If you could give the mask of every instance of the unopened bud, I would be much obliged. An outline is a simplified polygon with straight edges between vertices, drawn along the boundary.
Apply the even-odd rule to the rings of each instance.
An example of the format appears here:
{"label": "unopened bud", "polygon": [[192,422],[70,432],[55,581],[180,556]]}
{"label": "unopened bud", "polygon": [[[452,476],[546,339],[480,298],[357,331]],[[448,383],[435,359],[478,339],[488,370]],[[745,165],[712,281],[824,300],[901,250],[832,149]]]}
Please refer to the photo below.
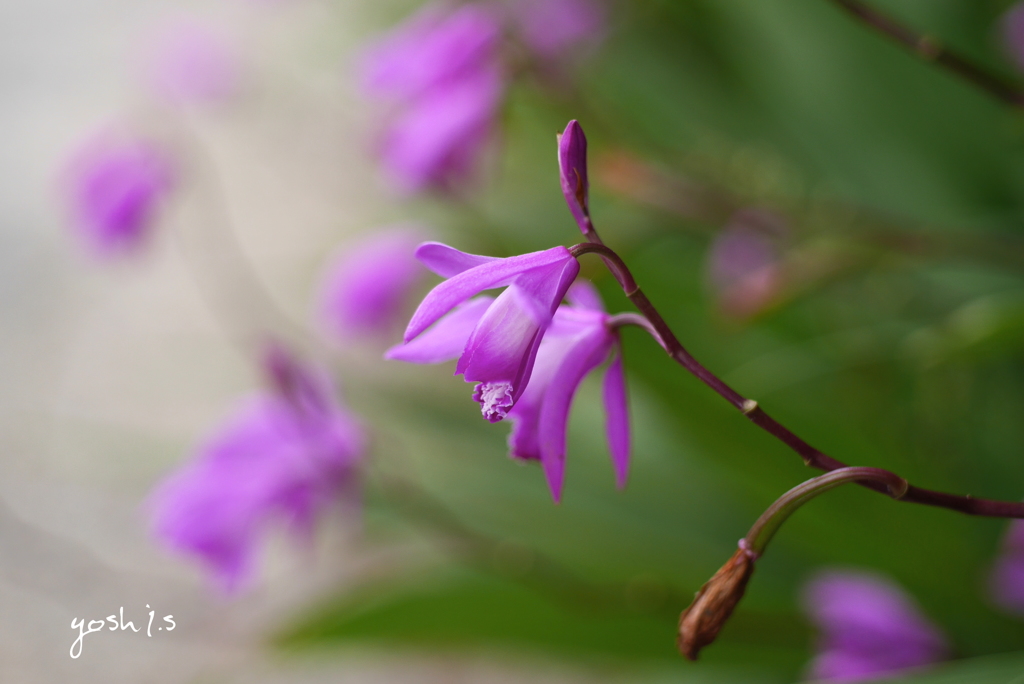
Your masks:
{"label": "unopened bud", "polygon": [[736,552],[697,593],[692,604],[680,615],[678,646],[681,653],[690,660],[696,660],[700,650],[714,641],[723,626],[744,594],[746,586],[753,572],[757,555],[741,541],[740,547]]}
{"label": "unopened bud", "polygon": [[587,142],[582,128],[576,120],[571,120],[562,134],[558,135],[558,157],[561,187],[572,214],[583,233],[588,234],[592,229],[590,223],[588,201],[589,185],[587,171]]}

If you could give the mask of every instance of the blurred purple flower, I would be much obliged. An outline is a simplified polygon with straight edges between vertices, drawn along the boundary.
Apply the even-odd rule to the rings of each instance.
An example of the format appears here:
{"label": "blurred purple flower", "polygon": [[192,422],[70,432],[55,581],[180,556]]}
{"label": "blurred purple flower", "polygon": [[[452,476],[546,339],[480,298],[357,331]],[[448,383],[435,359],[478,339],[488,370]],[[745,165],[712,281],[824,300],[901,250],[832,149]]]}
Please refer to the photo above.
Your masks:
{"label": "blurred purple flower", "polygon": [[1019,2],[1011,6],[1003,15],[1000,22],[1001,26],[1002,40],[1005,48],[1018,70],[1024,71],[1024,2]]}
{"label": "blurred purple flower", "polygon": [[[433,271],[447,279],[428,293],[412,317],[404,335],[404,343],[387,351],[386,358],[418,363],[433,363],[459,354],[456,370],[468,382],[477,382],[473,399],[481,404],[482,415],[491,422],[501,421],[513,406],[528,384],[543,334],[579,270],[579,265],[566,248],[562,247],[502,259],[466,254],[439,243],[425,243],[416,252],[417,258]],[[507,288],[495,300],[479,299],[467,302],[475,293],[499,287]]]}
{"label": "blurred purple flower", "polygon": [[771,303],[779,293],[782,283],[779,252],[777,244],[779,235],[785,229],[780,218],[766,211],[747,209],[735,213],[727,226],[712,240],[707,259],[707,275],[709,284],[724,313],[743,318],[758,313]]}
{"label": "blurred purple flower", "polygon": [[821,633],[818,645],[818,654],[809,667],[810,678],[833,682],[853,682],[874,679],[900,670],[930,665],[945,658],[948,651],[946,641],[941,631],[922,614],[909,596],[896,584],[871,574],[848,571],[826,571],[820,573],[809,582],[803,593],[804,610]]}
{"label": "blurred purple flower", "polygon": [[524,43],[539,57],[551,60],[563,57],[570,51],[589,41],[597,41],[603,35],[606,24],[605,6],[595,0],[515,0],[511,3],[510,14],[517,26]]}
{"label": "blurred purple flower", "polygon": [[231,418],[200,447],[194,459],[162,483],[150,499],[154,535],[169,548],[199,557],[224,591],[236,591],[251,576],[257,552],[274,519],[285,519],[297,533],[310,534],[316,515],[353,482],[363,454],[365,437],[355,418],[339,405],[326,378],[310,372],[281,350],[273,348],[264,362],[275,391],[262,393],[242,402]]}
{"label": "blurred purple flower", "polygon": [[449,12],[430,4],[365,53],[362,69],[363,88],[369,95],[392,102],[394,109],[380,146],[380,154],[385,167],[401,191],[417,191],[429,187],[445,189],[472,176],[494,128],[496,115],[506,85],[498,50],[501,36],[501,22],[490,9],[480,5],[464,5]]}
{"label": "blurred purple flower", "polygon": [[394,330],[398,325],[405,305],[414,287],[425,273],[415,257],[415,249],[425,238],[429,231],[417,225],[399,225],[380,230],[345,249],[330,265],[319,296],[319,318],[330,333],[341,340],[348,340],[355,336],[384,335]]}
{"label": "blurred purple flower", "polygon": [[992,600],[1001,608],[1014,615],[1024,618],[1024,521],[1016,520],[1010,523],[1003,541],[1001,553],[992,570],[989,587]]}
{"label": "blurred purple flower", "polygon": [[619,337],[609,326],[609,318],[596,291],[587,281],[577,281],[567,293],[569,304],[558,308],[540,346],[530,381],[508,416],[514,423],[509,439],[510,454],[513,458],[539,460],[542,464],[555,502],[560,500],[564,478],[567,428],[571,403],[583,379],[614,352],[614,357],[605,374],[603,393],[606,416],[606,433],[618,487],[624,488],[628,474],[630,442],[628,406]]}
{"label": "blurred purple flower", "polygon": [[141,138],[105,133],[93,139],[74,155],[64,175],[64,185],[74,227],[88,247],[96,254],[106,256],[132,251],[139,248],[155,221],[158,205],[171,187],[173,174],[171,160],[159,146]]}
{"label": "blurred purple flower", "polygon": [[152,40],[146,75],[149,85],[159,96],[174,102],[212,102],[226,99],[237,93],[240,67],[238,55],[227,39],[212,28],[193,20],[182,20],[165,26]]}

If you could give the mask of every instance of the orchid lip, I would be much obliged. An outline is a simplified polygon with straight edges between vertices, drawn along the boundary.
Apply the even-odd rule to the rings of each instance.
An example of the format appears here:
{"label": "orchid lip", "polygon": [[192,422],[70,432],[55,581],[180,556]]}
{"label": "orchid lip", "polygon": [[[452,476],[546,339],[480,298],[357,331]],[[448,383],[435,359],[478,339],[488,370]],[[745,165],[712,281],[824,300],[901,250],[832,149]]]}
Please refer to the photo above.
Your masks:
{"label": "orchid lip", "polygon": [[473,396],[474,400],[481,404],[481,413],[491,423],[501,422],[513,405],[513,398],[512,385],[508,382],[502,381],[500,382],[484,382],[477,384]]}

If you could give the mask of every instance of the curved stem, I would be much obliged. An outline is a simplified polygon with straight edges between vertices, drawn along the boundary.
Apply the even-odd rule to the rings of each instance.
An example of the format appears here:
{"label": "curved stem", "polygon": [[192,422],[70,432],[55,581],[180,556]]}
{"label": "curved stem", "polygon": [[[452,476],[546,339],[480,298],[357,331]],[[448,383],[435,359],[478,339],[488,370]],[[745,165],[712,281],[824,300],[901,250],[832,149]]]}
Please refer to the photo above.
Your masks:
{"label": "curved stem", "polygon": [[963,56],[946,48],[937,39],[916,32],[859,0],[830,0],[836,5],[874,31],[884,35],[908,48],[919,57],[935,64],[952,73],[1004,103],[1014,107],[1024,107],[1024,92],[997,75],[974,63]]}
{"label": "curved stem", "polygon": [[[799,455],[807,466],[826,471],[834,471],[849,466],[812,446],[765,412],[755,400],[746,398],[723,381],[702,365],[684,348],[657,310],[640,289],[628,268],[619,255],[603,244],[589,242],[575,245],[569,248],[570,253],[576,257],[591,253],[600,255],[628,297],[658,334],[664,348],[670,357],[707,385],[745,415],[752,422],[785,444]],[[982,499],[945,493],[909,485],[901,500],[955,510],[966,514],[1005,518],[1024,518],[1024,503]],[[858,481],[860,485],[883,493],[887,491],[885,485],[871,479]]]}
{"label": "curved stem", "polygon": [[622,327],[631,326],[638,327],[646,331],[656,341],[665,349],[665,345],[657,331],[649,321],[642,315],[628,312],[613,315],[608,318],[607,325],[612,331]]}
{"label": "curved stem", "polygon": [[781,526],[797,509],[816,496],[848,482],[873,482],[885,487],[891,497],[898,500],[904,497],[909,488],[908,482],[902,478],[887,470],[867,467],[848,467],[835,470],[802,483],[791,489],[778,499],[759,517],[741,543],[741,547],[758,557],[762,554],[767,544]]}

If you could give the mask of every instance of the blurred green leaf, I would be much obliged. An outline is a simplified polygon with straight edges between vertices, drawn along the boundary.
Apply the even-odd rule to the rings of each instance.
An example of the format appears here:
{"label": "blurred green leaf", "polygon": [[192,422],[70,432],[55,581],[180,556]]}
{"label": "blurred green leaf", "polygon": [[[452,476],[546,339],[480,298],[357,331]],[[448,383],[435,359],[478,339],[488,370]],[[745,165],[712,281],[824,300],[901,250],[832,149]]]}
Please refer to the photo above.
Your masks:
{"label": "blurred green leaf", "polygon": [[898,678],[878,680],[879,684],[887,682],[913,684],[1019,684],[1024,681],[1024,653],[1012,653],[993,657],[979,658],[953,662],[926,673]]}

